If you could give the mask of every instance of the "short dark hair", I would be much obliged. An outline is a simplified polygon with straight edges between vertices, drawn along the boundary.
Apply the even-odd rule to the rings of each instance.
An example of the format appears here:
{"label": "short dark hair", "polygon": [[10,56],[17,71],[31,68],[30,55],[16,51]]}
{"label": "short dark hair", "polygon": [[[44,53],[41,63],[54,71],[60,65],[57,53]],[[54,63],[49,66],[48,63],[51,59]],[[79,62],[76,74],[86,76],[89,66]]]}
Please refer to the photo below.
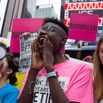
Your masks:
{"label": "short dark hair", "polygon": [[60,21],[56,18],[45,18],[43,24],[43,25],[49,22],[50,22],[54,23],[58,25],[62,28],[63,28],[63,29],[66,33],[68,36],[68,28],[64,23],[63,21]]}

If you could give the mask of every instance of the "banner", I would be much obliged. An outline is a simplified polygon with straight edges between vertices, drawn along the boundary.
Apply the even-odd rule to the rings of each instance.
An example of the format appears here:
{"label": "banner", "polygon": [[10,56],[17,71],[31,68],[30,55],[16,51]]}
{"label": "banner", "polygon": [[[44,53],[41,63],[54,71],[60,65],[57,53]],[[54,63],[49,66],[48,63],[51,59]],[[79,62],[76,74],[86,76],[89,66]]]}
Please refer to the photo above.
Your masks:
{"label": "banner", "polygon": [[12,24],[12,32],[10,46],[10,52],[15,53],[19,53],[20,51],[20,35],[25,32],[37,32],[39,29],[39,27],[40,29],[43,22],[43,18],[24,18],[22,19],[13,19]]}
{"label": "banner", "polygon": [[96,14],[83,14],[75,13],[71,13],[70,20],[70,26],[68,38],[70,39],[81,40],[87,41],[96,42],[97,27],[98,25],[98,17],[100,17]]}
{"label": "banner", "polygon": [[65,2],[64,9],[65,13],[64,14],[64,20],[65,24],[69,26],[70,22],[70,16],[72,12],[76,12],[82,14],[84,13],[89,14],[99,14],[98,25],[99,26],[98,29],[101,30],[101,28],[103,20],[103,0],[66,0]]}

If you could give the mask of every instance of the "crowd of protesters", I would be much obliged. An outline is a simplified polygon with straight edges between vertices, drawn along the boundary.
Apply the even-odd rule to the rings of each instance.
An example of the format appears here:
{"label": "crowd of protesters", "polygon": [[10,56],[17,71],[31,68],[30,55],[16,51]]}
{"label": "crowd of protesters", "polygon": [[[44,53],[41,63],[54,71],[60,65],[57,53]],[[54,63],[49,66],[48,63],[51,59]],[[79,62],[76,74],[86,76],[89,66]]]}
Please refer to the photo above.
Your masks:
{"label": "crowd of protesters", "polygon": [[16,77],[16,72],[18,71],[19,65],[19,61],[17,57],[16,57],[11,53],[6,52],[6,54],[0,61],[0,103],[51,103],[103,103],[103,35],[101,36],[99,41],[98,41],[96,49],[94,54],[92,58],[89,59],[93,60],[93,67],[84,62],[80,62],[70,61],[68,56],[64,54],[66,53],[62,51],[65,46],[66,41],[68,37],[68,29],[64,24],[64,23],[56,19],[52,18],[46,18],[39,32],[38,33],[38,37],[37,39],[33,41],[32,45],[31,66],[29,71],[28,72],[27,79],[25,82],[23,89],[18,98],[19,91],[15,85],[17,80]]}

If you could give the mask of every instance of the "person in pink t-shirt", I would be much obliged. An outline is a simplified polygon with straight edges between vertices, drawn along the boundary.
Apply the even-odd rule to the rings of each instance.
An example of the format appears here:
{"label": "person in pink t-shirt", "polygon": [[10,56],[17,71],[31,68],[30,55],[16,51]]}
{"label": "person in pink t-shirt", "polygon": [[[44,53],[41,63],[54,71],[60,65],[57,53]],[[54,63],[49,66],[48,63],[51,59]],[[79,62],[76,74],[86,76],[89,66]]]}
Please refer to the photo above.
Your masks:
{"label": "person in pink t-shirt", "polygon": [[44,23],[41,29],[38,33],[39,36],[38,36],[37,40],[33,41],[32,46],[31,66],[31,67],[28,73],[27,80],[24,87],[22,92],[19,98],[18,99],[17,103],[93,103],[93,87],[92,72],[92,68],[88,65],[85,63],[79,63],[68,60],[64,58],[64,52],[62,52],[63,47],[64,48],[68,35],[68,29],[63,23],[56,19],[52,18],[46,18],[44,21]]}

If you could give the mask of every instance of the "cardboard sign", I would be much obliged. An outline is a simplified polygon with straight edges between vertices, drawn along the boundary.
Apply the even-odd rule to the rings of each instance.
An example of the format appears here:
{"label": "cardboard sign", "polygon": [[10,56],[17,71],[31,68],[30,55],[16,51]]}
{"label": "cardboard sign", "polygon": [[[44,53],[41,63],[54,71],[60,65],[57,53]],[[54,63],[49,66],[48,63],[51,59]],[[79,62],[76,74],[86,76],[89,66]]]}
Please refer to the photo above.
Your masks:
{"label": "cardboard sign", "polygon": [[25,32],[34,32],[38,31],[41,27],[43,22],[43,18],[25,18],[21,19],[13,19],[12,24],[12,32],[10,46],[10,52],[17,53],[21,52],[20,51],[20,35]]}
{"label": "cardboard sign", "polygon": [[20,60],[19,65],[20,63],[19,68],[20,66],[19,70],[19,73],[21,73],[25,72],[30,68],[31,64],[31,45],[33,40],[37,39],[38,35],[38,33],[31,33],[29,36],[25,37],[24,35],[20,35]]}
{"label": "cardboard sign", "polygon": [[68,37],[69,39],[82,40],[87,41],[96,42],[97,27],[98,25],[98,15],[96,14],[83,14],[75,13],[71,13],[70,18],[70,28]]}

